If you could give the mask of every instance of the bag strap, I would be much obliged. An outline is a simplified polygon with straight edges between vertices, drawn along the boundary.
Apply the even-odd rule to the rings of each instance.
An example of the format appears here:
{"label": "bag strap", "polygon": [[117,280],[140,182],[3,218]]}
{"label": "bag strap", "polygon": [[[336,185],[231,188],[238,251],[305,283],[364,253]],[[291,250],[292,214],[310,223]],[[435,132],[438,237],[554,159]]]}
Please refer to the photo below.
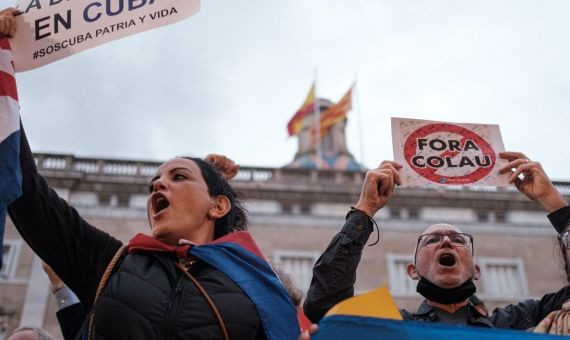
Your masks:
{"label": "bag strap", "polygon": [[[98,286],[93,304],[92,310],[89,317],[88,334],[87,339],[92,340],[93,336],[95,316],[95,306],[103,290],[107,284],[113,270],[116,265],[121,258],[128,246],[122,245],[117,251],[109,263],[102,276]],[[190,273],[185,266],[178,262],[175,262],[176,267],[178,268],[192,281],[208,303],[214,315],[217,320],[225,340],[230,340],[223,318],[214,303],[201,284]]]}
{"label": "bag strap", "polygon": [[212,300],[205,290],[202,286],[187,269],[187,268],[177,261],[175,264],[177,268],[179,268],[195,285],[200,292],[202,294],[212,310],[212,311],[218,322],[224,338],[226,340],[230,339],[224,322],[220,313]]}
{"label": "bag strap", "polygon": [[125,252],[127,245],[122,245],[116,252],[113,257],[109,263],[102,276],[98,286],[89,319],[88,332],[88,338],[89,340],[93,339],[94,324],[95,316],[95,307],[98,300],[103,290],[107,284],[110,276],[113,270],[117,263]]}

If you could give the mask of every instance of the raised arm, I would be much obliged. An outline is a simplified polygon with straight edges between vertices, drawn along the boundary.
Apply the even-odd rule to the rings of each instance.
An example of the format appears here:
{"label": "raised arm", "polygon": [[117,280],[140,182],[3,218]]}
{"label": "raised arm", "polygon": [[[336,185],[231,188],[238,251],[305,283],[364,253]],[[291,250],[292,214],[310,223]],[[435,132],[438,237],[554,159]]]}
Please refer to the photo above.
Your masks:
{"label": "raised arm", "polygon": [[[501,152],[499,156],[510,161],[499,172],[504,173],[511,173],[510,181],[515,184],[516,188],[530,199],[537,202],[549,213],[548,217],[557,231],[561,234],[570,222],[570,211],[567,200],[559,192],[550,180],[539,162],[529,160],[527,156],[519,152]],[[555,293],[545,295],[539,300],[527,300],[518,304],[496,309],[493,313],[492,318],[496,319],[496,325],[500,327],[524,329],[534,327],[552,311],[560,309],[563,303],[570,298],[570,286],[566,286]],[[523,325],[511,325],[512,320],[523,320]]]}
{"label": "raised arm", "polygon": [[498,328],[507,328],[523,330],[528,329],[532,327],[536,327],[538,323],[544,319],[547,315],[553,311],[560,310],[564,302],[570,299],[570,286],[566,286],[559,290],[558,292],[544,295],[541,299],[537,300],[530,299],[516,304],[507,305],[507,307],[495,309],[490,317],[494,325]]}
{"label": "raised arm", "polygon": [[317,261],[313,269],[313,278],[304,305],[304,313],[312,322],[317,323],[331,307],[354,294],[354,285],[356,278],[356,270],[361,258],[363,248],[367,241],[373,229],[372,216],[388,202],[393,193],[395,184],[400,184],[399,170],[402,165],[391,161],[384,161],[378,168],[368,171],[366,175],[359,200],[354,209],[349,212],[345,223],[340,232],[336,234],[324,252]]}
{"label": "raised arm", "polygon": [[104,270],[117,249],[121,246],[121,242],[92,226],[80,217],[77,211],[48,186],[45,180],[38,172],[22,126],[21,126],[20,160],[22,175],[22,196],[8,207],[9,215],[23,238],[44,262],[48,263],[67,285],[76,293],[88,310],[94,298],[94,293]]}
{"label": "raised arm", "polygon": [[[81,301],[89,308],[100,278],[110,259],[121,244],[119,241],[93,227],[83,220],[75,210],[52,189],[48,185],[43,177],[38,173],[34,159],[24,132],[23,127],[20,127],[20,149],[19,155],[22,179],[22,196],[7,207],[9,215],[22,237],[41,258],[44,262],[48,263],[67,285],[76,292]],[[12,7],[0,11],[0,37],[13,36],[17,28],[15,16],[20,12]],[[3,63],[10,63],[5,53]]]}

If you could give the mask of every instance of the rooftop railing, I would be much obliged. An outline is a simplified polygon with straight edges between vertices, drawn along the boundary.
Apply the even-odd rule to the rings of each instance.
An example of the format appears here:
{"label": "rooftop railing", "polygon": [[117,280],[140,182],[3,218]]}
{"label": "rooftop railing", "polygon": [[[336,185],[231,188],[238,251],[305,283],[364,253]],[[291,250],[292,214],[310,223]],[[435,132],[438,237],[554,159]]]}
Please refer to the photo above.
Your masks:
{"label": "rooftop railing", "polygon": [[[124,160],[77,157],[70,155],[36,153],[34,155],[39,171],[76,172],[86,174],[108,176],[124,176],[150,178],[162,162],[148,161]],[[278,183],[305,184],[312,184],[317,183],[323,185],[329,184],[334,185],[350,185],[361,184],[364,178],[365,172],[349,172],[325,170],[281,168],[253,167],[242,166],[233,181],[245,183],[249,182],[256,183],[273,182]],[[465,186],[443,187],[443,189],[453,191],[461,190],[466,191],[488,192],[501,191],[517,191],[514,187],[501,188],[497,187]],[[562,194],[570,196],[570,182],[556,180],[555,185]]]}

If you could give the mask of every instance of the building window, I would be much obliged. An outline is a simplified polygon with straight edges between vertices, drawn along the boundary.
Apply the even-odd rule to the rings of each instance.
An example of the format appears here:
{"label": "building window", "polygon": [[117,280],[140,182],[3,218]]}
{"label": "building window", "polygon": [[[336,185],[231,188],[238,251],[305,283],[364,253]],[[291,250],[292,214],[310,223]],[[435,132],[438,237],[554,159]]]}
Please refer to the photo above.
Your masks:
{"label": "building window", "polygon": [[391,219],[401,219],[402,217],[402,210],[398,208],[391,207],[390,209],[389,207],[389,215]]}
{"label": "building window", "polygon": [[292,276],[294,283],[300,288],[302,292],[306,292],[308,290],[312,276],[312,269],[319,255],[317,252],[293,251],[278,250],[273,252],[273,260],[280,268],[284,272]]}
{"label": "building window", "polygon": [[119,195],[117,199],[117,203],[119,207],[129,207],[130,197],[129,195]]}
{"label": "building window", "polygon": [[[283,214],[300,215],[302,211],[301,205],[297,204],[287,203],[282,203],[281,206],[281,211]],[[309,209],[309,214],[310,212],[310,207]]]}
{"label": "building window", "polygon": [[476,217],[478,222],[488,222],[489,220],[489,216],[487,212],[485,211],[477,211],[476,213]]}
{"label": "building window", "polygon": [[495,214],[495,221],[499,223],[506,223],[506,213],[503,211],[496,211]]}
{"label": "building window", "polygon": [[5,280],[14,278],[15,276],[20,249],[21,241],[13,240],[4,240],[3,246],[3,250],[2,267],[0,270],[0,280]]}
{"label": "building window", "polygon": [[281,210],[282,214],[291,214],[292,212],[292,208],[291,204],[286,203],[282,203],[281,206]]}
{"label": "building window", "polygon": [[409,277],[407,273],[407,265],[413,262],[413,254],[394,254],[388,253],[387,256],[388,266],[389,288],[391,293],[395,295],[411,295],[415,294],[417,282]]}
{"label": "building window", "polygon": [[99,201],[99,205],[102,206],[110,206],[111,204],[111,194],[101,193],[98,195]]}
{"label": "building window", "polygon": [[301,204],[300,207],[300,213],[304,215],[308,215],[311,214],[311,205],[309,204]]}
{"label": "building window", "polygon": [[477,259],[481,269],[481,282],[482,280],[485,295],[499,297],[517,297],[526,296],[528,292],[526,276],[524,270],[524,262],[518,258],[495,258],[481,257]]}
{"label": "building window", "polygon": [[419,209],[415,208],[409,208],[408,211],[408,218],[412,220],[418,220],[419,218]]}

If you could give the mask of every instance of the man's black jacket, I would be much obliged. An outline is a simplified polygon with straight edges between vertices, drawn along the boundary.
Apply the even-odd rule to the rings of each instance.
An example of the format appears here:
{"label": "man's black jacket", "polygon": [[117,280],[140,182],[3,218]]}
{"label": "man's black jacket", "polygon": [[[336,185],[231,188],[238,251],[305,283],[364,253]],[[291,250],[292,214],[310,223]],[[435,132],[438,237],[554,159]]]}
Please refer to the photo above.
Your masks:
{"label": "man's black jacket", "polygon": [[[355,211],[347,216],[346,222],[342,229],[332,240],[313,268],[313,278],[304,305],[304,312],[311,321],[317,323],[331,307],[343,300],[353,296],[356,277],[356,269],[361,258],[362,251],[373,229],[370,219],[362,213]],[[566,300],[570,298],[570,286],[566,286],[556,293],[544,295],[540,300],[528,300],[502,308],[496,308],[489,317],[482,315],[471,303],[467,308],[468,319],[466,323],[470,325],[525,330],[536,325],[552,311],[559,309]],[[407,320],[413,320],[435,322],[439,321],[438,310],[423,303],[415,314],[401,309],[402,316]],[[555,228],[560,232],[567,226],[570,220],[570,207],[566,207],[552,213],[548,216]]]}

